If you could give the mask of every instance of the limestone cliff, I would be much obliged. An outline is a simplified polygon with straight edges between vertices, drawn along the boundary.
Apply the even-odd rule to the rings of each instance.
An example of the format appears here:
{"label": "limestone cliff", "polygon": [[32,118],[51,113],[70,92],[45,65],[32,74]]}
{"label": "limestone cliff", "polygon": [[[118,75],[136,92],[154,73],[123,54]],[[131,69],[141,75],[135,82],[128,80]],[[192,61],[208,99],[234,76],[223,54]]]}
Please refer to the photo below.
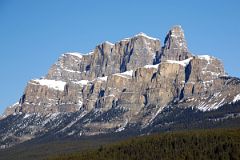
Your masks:
{"label": "limestone cliff", "polygon": [[[6,119],[12,115],[18,115],[19,119],[27,120],[31,117],[31,125],[28,121],[23,130],[20,124],[14,131],[7,129],[0,133],[3,142],[9,138],[14,137],[20,142],[24,141],[28,136],[29,139],[46,133],[50,130],[56,131],[56,134],[75,135],[93,135],[102,133],[117,132],[123,131],[127,126],[138,125],[145,128],[151,124],[164,108],[172,107],[179,108],[193,108],[203,111],[208,111],[217,109],[225,104],[237,102],[240,91],[239,79],[230,77],[226,75],[222,63],[216,58],[211,56],[205,55],[196,56],[191,54],[188,49],[183,30],[180,26],[174,26],[168,33],[162,47],[159,39],[150,37],[143,33],[138,34],[131,38],[124,39],[114,44],[107,42],[97,45],[93,51],[87,54],[69,53],[61,55],[57,62],[52,66],[46,76],[41,79],[34,79],[29,81],[23,95],[18,103],[6,109],[4,118]],[[20,135],[15,134],[21,131]]]}

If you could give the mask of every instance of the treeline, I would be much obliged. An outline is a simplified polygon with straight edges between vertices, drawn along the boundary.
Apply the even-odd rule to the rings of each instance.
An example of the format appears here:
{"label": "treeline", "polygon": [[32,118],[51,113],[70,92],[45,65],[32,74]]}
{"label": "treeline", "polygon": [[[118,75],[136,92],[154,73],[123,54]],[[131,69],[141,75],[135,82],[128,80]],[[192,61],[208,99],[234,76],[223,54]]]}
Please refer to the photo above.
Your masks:
{"label": "treeline", "polygon": [[[205,112],[200,111],[200,110],[189,108],[184,109],[176,107],[168,108],[164,109],[154,120],[153,124],[147,128],[146,127],[147,133],[149,129],[153,133],[171,131],[200,129],[221,128],[233,128],[240,127],[240,119],[239,115],[240,111],[240,102],[233,104],[226,104],[218,109]],[[167,125],[164,124],[169,124]]]}
{"label": "treeline", "polygon": [[200,130],[168,133],[156,134],[148,136],[143,136],[116,143],[110,145],[102,146],[95,150],[91,150],[83,152],[61,155],[55,157],[51,157],[47,160],[156,160],[154,159],[161,160],[190,160],[194,159],[201,160],[206,160],[210,159],[215,160],[236,160],[240,159],[240,129],[215,129],[211,130]]}

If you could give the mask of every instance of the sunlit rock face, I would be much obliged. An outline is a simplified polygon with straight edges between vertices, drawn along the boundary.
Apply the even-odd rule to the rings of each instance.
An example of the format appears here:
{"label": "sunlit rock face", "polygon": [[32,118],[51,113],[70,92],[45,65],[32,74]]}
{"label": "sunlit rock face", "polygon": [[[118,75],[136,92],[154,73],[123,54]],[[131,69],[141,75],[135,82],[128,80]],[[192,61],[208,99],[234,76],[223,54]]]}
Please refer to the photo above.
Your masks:
{"label": "sunlit rock face", "polygon": [[[0,122],[3,126],[0,135],[2,145],[10,146],[41,135],[41,136],[51,131],[53,135],[77,136],[86,135],[94,135],[103,133],[120,132],[131,126],[140,126],[140,128],[145,128],[152,124],[165,108],[171,107],[176,108],[192,108],[203,111],[215,110],[225,104],[234,103],[239,100],[240,86],[239,79],[230,77],[226,75],[222,64],[217,58],[207,55],[200,55],[196,56],[191,54],[188,49],[183,30],[180,26],[175,26],[168,32],[162,47],[159,39],[153,38],[143,33],[140,33],[131,38],[124,39],[114,44],[107,42],[97,45],[93,51],[87,54],[71,53],[62,54],[57,61],[43,78],[30,80],[27,85],[23,94],[18,103],[7,108]],[[17,124],[14,128],[7,125],[13,123]],[[13,137],[15,142],[12,141]]]}
{"label": "sunlit rock face", "polygon": [[163,49],[162,47],[162,52],[163,60],[175,60],[180,61],[191,57],[191,55],[188,50],[187,46],[187,42],[186,42],[183,29],[182,30],[181,26],[174,26],[168,33],[165,39]]}

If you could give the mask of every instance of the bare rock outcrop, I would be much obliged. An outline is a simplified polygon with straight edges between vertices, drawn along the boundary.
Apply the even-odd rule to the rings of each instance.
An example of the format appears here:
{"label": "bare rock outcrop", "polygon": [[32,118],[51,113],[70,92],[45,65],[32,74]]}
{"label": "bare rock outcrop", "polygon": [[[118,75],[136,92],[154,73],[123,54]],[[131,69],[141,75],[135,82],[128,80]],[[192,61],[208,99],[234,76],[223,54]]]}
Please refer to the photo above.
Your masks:
{"label": "bare rock outcrop", "polygon": [[[128,126],[132,126],[137,125],[145,128],[153,123],[156,118],[164,109],[169,107],[182,108],[192,108],[203,111],[208,111],[217,109],[225,104],[229,104],[237,102],[240,98],[240,79],[226,75],[222,62],[214,57],[206,55],[197,56],[193,55],[189,52],[182,28],[179,26],[175,26],[168,32],[162,48],[158,39],[150,37],[143,33],[141,33],[131,38],[124,39],[114,44],[107,42],[97,45],[95,49],[88,54],[68,53],[61,55],[57,62],[52,66],[46,76],[41,79],[34,79],[29,81],[23,95],[18,103],[6,109],[4,118],[6,119],[12,115],[16,115],[25,120],[32,116],[31,125],[25,127],[22,134],[30,130],[32,133],[30,137],[33,137],[44,133],[52,130],[60,134],[74,135],[78,136],[85,135],[94,135],[102,133],[117,132],[123,131]],[[0,136],[4,143],[8,133],[13,132],[10,128],[5,130]],[[14,135],[22,141],[21,135]],[[21,127],[15,129],[16,132],[22,130]],[[34,131],[34,127],[39,128]]]}

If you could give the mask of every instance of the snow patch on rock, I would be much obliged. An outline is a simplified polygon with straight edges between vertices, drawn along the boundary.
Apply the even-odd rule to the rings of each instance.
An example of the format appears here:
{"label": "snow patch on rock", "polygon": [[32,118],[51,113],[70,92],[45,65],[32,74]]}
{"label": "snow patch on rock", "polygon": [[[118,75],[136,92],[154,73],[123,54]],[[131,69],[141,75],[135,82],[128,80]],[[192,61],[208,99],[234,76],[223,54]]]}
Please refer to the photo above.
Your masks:
{"label": "snow patch on rock", "polygon": [[76,71],[63,68],[63,70],[67,72],[76,73],[80,74],[81,72],[80,71]]}
{"label": "snow patch on rock", "polygon": [[120,132],[124,130],[125,130],[126,127],[128,123],[128,120],[126,120],[124,124],[122,125],[124,126],[122,126],[115,131],[116,132]]}
{"label": "snow patch on rock", "polygon": [[83,56],[82,57],[81,53],[75,52],[70,52],[68,53],[64,53],[63,56],[66,55],[71,55],[77,57],[81,59]]}
{"label": "snow patch on rock", "polygon": [[198,55],[197,57],[201,59],[205,59],[205,60],[209,61],[213,58],[211,56],[207,55]]}
{"label": "snow patch on rock", "polygon": [[11,108],[12,108],[20,104],[18,103],[20,102],[17,102],[12,105],[8,107]]}
{"label": "snow patch on rock", "polygon": [[170,60],[166,60],[166,63],[178,64],[181,65],[185,67],[189,64],[192,59],[192,57],[181,61]]}
{"label": "snow patch on rock", "polygon": [[27,118],[32,115],[30,114],[24,114],[26,115],[22,118],[25,119]]}
{"label": "snow patch on rock", "polygon": [[149,36],[146,34],[142,32],[141,32],[137,34],[132,37],[128,38],[124,38],[124,39],[120,41],[128,41],[133,38],[136,37],[144,37],[151,40],[160,40],[158,38],[154,38]]}
{"label": "snow patch on rock", "polygon": [[66,82],[53,80],[43,79],[36,79],[32,80],[33,83],[31,84],[46,86],[49,88],[51,88],[57,90],[64,91],[64,88],[66,84]]}
{"label": "snow patch on rock", "polygon": [[158,69],[159,64],[155,64],[157,65],[145,65],[144,68],[153,68]]}
{"label": "snow patch on rock", "polygon": [[88,84],[90,82],[87,80],[79,80],[81,81],[76,81],[73,83],[78,84],[79,84],[83,86]]}
{"label": "snow patch on rock", "polygon": [[107,81],[108,76],[104,76],[106,77],[98,77],[97,80],[103,81]]}
{"label": "snow patch on rock", "polygon": [[240,94],[239,94],[235,96],[233,100],[233,103],[235,103],[240,100]]}
{"label": "snow patch on rock", "polygon": [[139,37],[140,36],[153,40],[159,40],[156,38],[151,37],[146,34],[142,32],[139,33],[133,37]]}
{"label": "snow patch on rock", "polygon": [[114,44],[108,41],[103,42],[112,46],[114,46]]}
{"label": "snow patch on rock", "polygon": [[120,76],[124,78],[129,78],[131,76],[132,78],[133,70],[130,70],[125,72],[113,74],[114,75]]}

